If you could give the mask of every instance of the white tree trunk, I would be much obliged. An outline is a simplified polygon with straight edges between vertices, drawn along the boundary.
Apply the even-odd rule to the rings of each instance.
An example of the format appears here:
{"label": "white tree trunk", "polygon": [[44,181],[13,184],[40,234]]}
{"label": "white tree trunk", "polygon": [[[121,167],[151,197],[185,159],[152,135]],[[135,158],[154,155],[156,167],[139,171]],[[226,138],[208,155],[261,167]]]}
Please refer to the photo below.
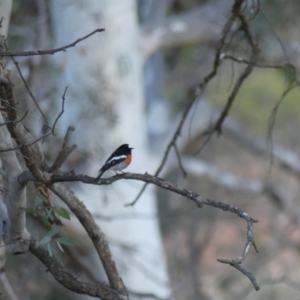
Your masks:
{"label": "white tree trunk", "polygon": [[[138,27],[136,5],[134,0],[100,0],[71,1],[67,0],[52,0],[52,10],[56,45],[63,45],[75,40],[97,28],[105,27],[105,32],[92,37],[77,46],[58,56],[65,82],[69,87],[63,121],[64,129],[72,122],[76,128],[74,138],[80,149],[85,155],[82,159],[86,164],[82,166],[81,171],[94,177],[111,152],[122,143],[129,143],[133,148],[133,161],[128,170],[134,172],[152,172],[151,161],[147,152],[147,137],[143,89],[142,61],[138,44]],[[118,220],[108,223],[101,222],[100,226],[112,242],[114,254],[124,282],[128,289],[141,292],[152,292],[165,297],[169,293],[167,272],[157,217],[126,220]],[[126,215],[156,216],[156,207],[154,190],[150,187],[140,200],[134,207],[124,208],[124,204],[133,200],[140,189],[140,183],[124,181],[108,187],[81,186],[77,189],[78,195],[93,214]],[[125,251],[119,244],[126,244],[136,249],[132,252]]]}

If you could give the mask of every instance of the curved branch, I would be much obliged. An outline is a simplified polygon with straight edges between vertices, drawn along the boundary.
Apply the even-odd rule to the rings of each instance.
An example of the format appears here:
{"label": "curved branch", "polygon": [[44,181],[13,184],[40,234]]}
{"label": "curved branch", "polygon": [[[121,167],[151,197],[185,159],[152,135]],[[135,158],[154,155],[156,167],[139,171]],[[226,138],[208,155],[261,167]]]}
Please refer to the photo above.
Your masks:
{"label": "curved branch", "polygon": [[110,284],[114,290],[118,291],[120,295],[123,295],[126,299],[127,295],[127,292],[122,280],[119,275],[114,261],[113,260],[109,245],[104,234],[100,228],[95,222],[90,213],[79,199],[74,195],[72,191],[69,187],[62,183],[58,183],[49,187],[55,194],[61,198],[78,219],[87,232],[90,237],[101,260]]}
{"label": "curved branch", "polygon": [[36,247],[35,242],[31,242],[29,250],[38,259],[46,266],[48,270],[58,282],[67,288],[77,293],[97,297],[99,297],[104,300],[126,300],[127,298],[119,294],[117,291],[102,283],[89,282],[78,278],[66,269],[54,256],[50,256],[47,250],[46,250],[41,247]]}
{"label": "curved branch", "polygon": [[[141,181],[146,183],[150,183],[183,196],[195,202],[198,207],[204,205],[214,207],[224,211],[228,211],[244,219],[247,224],[247,240],[241,255],[237,258],[229,261],[240,264],[244,261],[249,252],[251,244],[258,253],[254,239],[253,224],[258,221],[249,216],[246,212],[239,208],[225,203],[213,200],[209,198],[203,197],[189,190],[167,181],[158,177],[147,174],[125,173],[116,175],[112,177],[98,179],[82,174],[76,174],[72,173],[55,175],[47,174],[43,174],[46,181],[44,183],[48,184],[53,191],[61,197],[61,193],[59,193],[58,188],[63,189],[68,189],[68,187],[63,184],[51,186],[51,184],[58,182],[80,182],[97,185],[109,185],[116,181],[124,179]],[[74,199],[70,202],[68,198],[66,203],[72,210],[83,224],[83,226],[87,220],[91,224],[95,223],[85,215],[80,216],[85,210],[81,203],[77,203],[78,200],[70,191],[65,194],[70,195]],[[32,181],[36,180],[29,171],[24,171],[19,177],[19,181],[22,182]],[[87,226],[86,228],[87,232],[89,229]],[[83,213],[87,215],[87,212]],[[223,258],[222,261],[226,261]]]}

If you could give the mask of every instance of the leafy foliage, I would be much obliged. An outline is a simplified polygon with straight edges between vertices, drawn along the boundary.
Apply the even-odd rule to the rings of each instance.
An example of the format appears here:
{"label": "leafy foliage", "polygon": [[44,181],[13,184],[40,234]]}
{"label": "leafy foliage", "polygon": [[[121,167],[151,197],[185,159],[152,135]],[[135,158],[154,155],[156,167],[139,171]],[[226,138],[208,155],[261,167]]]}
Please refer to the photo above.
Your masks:
{"label": "leafy foliage", "polygon": [[58,237],[54,238],[57,234],[61,233],[62,225],[52,227],[52,224],[57,224],[56,220],[60,218],[64,218],[65,219],[70,220],[70,215],[68,210],[63,207],[57,207],[51,206],[48,199],[42,194],[39,193],[35,196],[33,204],[33,208],[29,209],[26,209],[26,213],[34,215],[32,216],[39,218],[42,222],[47,228],[51,228],[47,233],[36,245],[37,247],[42,246],[46,246],[50,256],[52,256],[54,252],[53,245],[50,243],[54,242],[57,246],[60,251],[64,252],[62,245],[73,247],[79,246],[77,242],[74,241],[67,238]]}
{"label": "leafy foliage", "polygon": [[52,256],[54,252],[54,249],[52,245],[51,246],[51,242],[54,242],[57,246],[60,251],[64,252],[62,245],[73,247],[76,247],[80,245],[75,241],[71,240],[67,238],[62,238],[60,237],[54,238],[55,234],[56,235],[61,231],[62,227],[60,226],[55,226],[49,231],[47,233],[36,245],[37,247],[42,246],[46,246],[50,256]]}
{"label": "leafy foliage", "polygon": [[55,207],[51,205],[50,204],[48,199],[43,195],[39,193],[39,194],[36,195],[34,199],[33,208],[29,209],[26,209],[26,212],[33,215],[35,217],[39,217],[43,223],[46,227],[51,228],[51,225],[54,224],[62,226],[60,219],[60,218],[64,218],[65,219],[70,220],[70,215],[67,209],[66,209],[62,207]]}

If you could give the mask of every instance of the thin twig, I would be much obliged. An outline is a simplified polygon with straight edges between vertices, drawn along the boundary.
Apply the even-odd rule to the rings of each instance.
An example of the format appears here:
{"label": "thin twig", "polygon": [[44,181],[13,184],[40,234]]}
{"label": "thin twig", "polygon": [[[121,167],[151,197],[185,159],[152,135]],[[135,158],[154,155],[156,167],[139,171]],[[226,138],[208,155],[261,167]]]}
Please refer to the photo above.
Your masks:
{"label": "thin twig", "polygon": [[28,114],[28,110],[26,111],[25,112],[21,119],[20,119],[16,121],[7,121],[1,124],[0,125],[1,126],[3,126],[9,124],[15,124],[23,121],[27,115]]}
{"label": "thin twig", "polygon": [[56,158],[51,167],[47,167],[46,170],[47,172],[52,173],[56,170],[58,170],[62,165],[67,158],[77,147],[75,144],[70,147],[67,147],[67,145],[69,141],[71,133],[75,130],[74,126],[69,126],[63,140],[63,143],[61,149],[58,154]]}
{"label": "thin twig", "polygon": [[[250,63],[246,67],[242,73],[237,80],[227,100],[226,104],[221,113],[218,119],[214,125],[213,128],[207,131],[206,134],[207,135],[205,141],[196,154],[199,154],[208,143],[215,131],[220,135],[222,132],[222,126],[229,112],[238,93],[247,77],[251,74],[257,62],[259,55],[260,50],[250,30],[248,22],[245,17],[241,10],[242,5],[244,0],[236,0],[233,6],[232,13],[235,17],[239,19],[241,23],[239,29],[235,32],[239,31],[243,31],[247,41],[251,49],[252,54],[250,59]],[[222,54],[221,58],[223,59],[224,55]]]}
{"label": "thin twig", "polygon": [[179,151],[178,150],[177,144],[175,142],[174,147],[177,158],[179,166],[183,174],[184,178],[188,177],[187,176],[187,173],[182,163],[182,162]]}
{"label": "thin twig", "polygon": [[[172,148],[175,144],[177,140],[181,133],[182,128],[188,116],[190,111],[193,106],[195,101],[201,97],[205,89],[208,84],[216,75],[219,67],[221,63],[221,55],[222,51],[226,44],[226,39],[233,25],[236,18],[235,14],[231,14],[222,31],[222,35],[217,45],[214,62],[213,64],[213,68],[209,74],[199,83],[195,94],[190,100],[184,110],[181,119],[177,128],[172,138],[167,147],[163,158],[158,168],[155,173],[155,176],[158,176],[162,170],[166,162],[170,152]],[[134,200],[127,205],[133,206],[139,200],[141,196],[144,192],[147,186],[147,182],[142,188]]]}
{"label": "thin twig", "polygon": [[236,0],[232,11],[235,16],[240,20],[241,24],[240,28],[244,33],[246,39],[252,50],[252,55],[250,61],[251,63],[247,65],[245,69],[239,77],[230,95],[227,100],[227,102],[222,112],[213,129],[213,130],[220,134],[221,134],[222,130],[222,125],[239,91],[245,80],[251,73],[258,59],[259,51],[260,51],[256,42],[250,30],[249,25],[244,15],[241,11],[241,6],[244,0]]}
{"label": "thin twig", "polygon": [[102,28],[101,29],[97,29],[95,30],[83,37],[78,39],[72,43],[64,46],[62,47],[46,50],[23,51],[16,51],[14,52],[10,51],[6,51],[0,52],[0,56],[7,56],[11,57],[16,56],[26,56],[45,55],[49,54],[52,55],[56,53],[56,52],[65,51],[69,48],[74,47],[79,43],[88,38],[96,33],[101,32],[102,32],[106,29]]}
{"label": "thin twig", "polygon": [[[287,62],[285,63],[266,63],[260,62],[262,63],[256,62],[254,65],[255,67],[262,68],[280,69],[284,69],[288,68],[292,70],[295,70],[295,66]],[[241,57],[236,57],[232,55],[226,54],[221,58],[227,60],[231,60],[238,63],[247,64],[251,64],[254,63],[250,61]]]}
{"label": "thin twig", "polygon": [[52,129],[51,133],[54,134],[55,128],[57,122],[64,112],[64,109],[65,97],[68,87],[69,86],[66,86],[62,97],[62,106],[61,110],[54,123],[52,127]]}
{"label": "thin twig", "polygon": [[[17,69],[18,72],[25,87],[27,91],[37,108],[41,114],[45,124],[49,127],[47,118],[46,116],[40,107],[32,92],[25,79],[19,66],[19,63],[13,58],[15,57],[11,57],[12,60]],[[7,51],[8,51],[8,47],[7,47],[6,43],[4,44]]]}
{"label": "thin twig", "polygon": [[217,261],[221,263],[228,264],[233,267],[237,269],[238,270],[250,280],[253,285],[255,290],[258,291],[260,290],[260,287],[257,282],[255,277],[252,273],[248,271],[239,264],[234,261],[225,260],[221,259],[217,259]]}
{"label": "thin twig", "polygon": [[[51,135],[54,134],[56,124],[64,112],[65,94],[66,96],[67,88],[69,87],[66,87],[63,94],[62,99],[62,108],[60,112],[56,118],[52,127],[51,126],[51,131],[37,139],[29,143],[23,143],[19,144],[19,146],[11,148],[0,150],[0,153],[4,152],[13,151],[20,149],[24,147],[29,147]],[[12,124],[18,123],[15,121],[11,121]]]}

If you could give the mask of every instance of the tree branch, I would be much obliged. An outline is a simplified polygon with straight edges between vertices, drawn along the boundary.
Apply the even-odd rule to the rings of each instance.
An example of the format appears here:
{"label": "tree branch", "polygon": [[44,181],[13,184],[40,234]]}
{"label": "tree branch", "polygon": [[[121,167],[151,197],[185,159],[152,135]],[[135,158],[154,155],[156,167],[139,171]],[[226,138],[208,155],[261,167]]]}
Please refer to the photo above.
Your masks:
{"label": "tree branch", "polygon": [[44,55],[50,54],[52,55],[56,53],[57,52],[65,51],[69,48],[74,47],[79,43],[84,40],[95,34],[95,33],[102,32],[106,29],[102,28],[101,29],[97,29],[95,30],[83,37],[78,39],[72,43],[64,46],[62,47],[46,50],[41,50],[27,51],[21,52],[23,51],[18,51],[14,52],[10,51],[0,51],[0,56],[11,56],[9,57],[16,56],[25,56]]}
{"label": "tree branch", "polygon": [[249,25],[242,11],[242,5],[245,0],[235,0],[235,4],[234,4],[232,9],[232,13],[235,17],[239,19],[241,24],[239,30],[243,31],[245,37],[247,41],[251,48],[252,54],[250,60],[250,64],[248,64],[236,82],[232,91],[227,100],[227,102],[222,112],[221,113],[219,118],[213,128],[212,132],[216,131],[218,134],[222,134],[222,125],[242,85],[245,80],[251,73],[258,59],[258,56],[260,51],[258,46],[250,30]]}
{"label": "tree branch", "polygon": [[102,283],[89,282],[78,278],[66,269],[54,256],[50,256],[47,250],[46,250],[41,247],[36,247],[35,242],[31,242],[29,250],[38,259],[46,266],[48,270],[58,282],[67,288],[77,293],[97,297],[99,297],[104,300],[126,300],[127,298],[122,295],[120,295],[117,291]]}
{"label": "tree branch", "polygon": [[[191,191],[172,183],[158,177],[147,174],[142,174],[128,173],[120,174],[107,178],[102,178],[96,181],[96,178],[81,174],[67,173],[69,174],[44,174],[47,183],[54,192],[65,201],[65,202],[75,214],[85,227],[91,237],[91,226],[96,227],[94,221],[90,218],[89,213],[82,205],[79,201],[70,191],[67,186],[60,184],[61,185],[56,184],[52,187],[51,184],[59,182],[81,182],[89,184],[108,185],[116,181],[124,179],[129,180],[135,180],[142,181],[146,183],[150,183],[162,188],[183,196],[195,202],[198,207],[204,205],[214,207],[224,211],[228,211],[244,219],[247,224],[247,240],[242,253],[239,258],[232,260],[239,264],[243,262],[248,254],[251,244],[257,252],[257,250],[254,239],[253,227],[253,223],[259,222],[258,221],[249,216],[246,212],[237,207],[232,206],[228,204],[203,197]],[[34,181],[35,179],[30,172],[26,171],[18,177],[20,182]],[[66,200],[66,195],[70,196],[72,198]],[[97,250],[99,249],[99,245],[95,245]],[[88,226],[86,226],[86,222],[88,222]],[[92,237],[94,244],[95,242]]]}
{"label": "tree branch", "polygon": [[233,267],[240,271],[243,274],[250,280],[256,291],[259,291],[260,289],[260,287],[257,282],[255,277],[252,273],[248,271],[239,264],[233,260],[219,259],[216,260],[221,263],[228,264]]}
{"label": "tree branch", "polygon": [[74,126],[69,126],[65,135],[63,142],[62,147],[55,160],[53,164],[50,168],[47,169],[47,172],[51,173],[59,169],[65,161],[70,154],[77,148],[77,145],[73,145],[70,147],[67,146],[70,138],[71,133],[75,130]]}
{"label": "tree branch", "polygon": [[[216,48],[212,70],[204,77],[198,85],[197,89],[194,96],[188,101],[186,106],[184,110],[180,121],[172,138],[167,147],[162,160],[160,164],[155,173],[155,176],[158,176],[161,172],[166,162],[168,157],[171,150],[176,144],[176,142],[180,135],[183,126],[195,101],[200,98],[209,82],[214,78],[217,74],[218,69],[221,63],[221,54],[225,46],[226,40],[234,24],[234,22],[237,16],[233,12],[223,27],[222,34],[219,40]],[[139,193],[131,204],[134,205],[139,199],[144,192],[147,186],[147,183],[143,185],[143,186]]]}
{"label": "tree branch", "polygon": [[[18,62],[13,58],[15,57],[11,57],[11,58],[13,62],[16,67],[22,81],[27,91],[31,98],[41,115],[43,119],[45,124],[48,126],[48,121],[46,116],[42,110],[40,106],[34,96],[31,90],[24,77]],[[7,50],[8,50],[7,46],[5,43],[6,49]]]}
{"label": "tree branch", "polygon": [[119,275],[111,254],[108,243],[104,234],[99,227],[95,222],[90,213],[82,203],[82,202],[78,200],[69,187],[62,183],[57,183],[49,187],[55,194],[61,198],[78,219],[87,232],[90,237],[101,260],[110,284],[114,290],[118,291],[122,295],[126,297],[127,293],[124,285],[122,280]]}

